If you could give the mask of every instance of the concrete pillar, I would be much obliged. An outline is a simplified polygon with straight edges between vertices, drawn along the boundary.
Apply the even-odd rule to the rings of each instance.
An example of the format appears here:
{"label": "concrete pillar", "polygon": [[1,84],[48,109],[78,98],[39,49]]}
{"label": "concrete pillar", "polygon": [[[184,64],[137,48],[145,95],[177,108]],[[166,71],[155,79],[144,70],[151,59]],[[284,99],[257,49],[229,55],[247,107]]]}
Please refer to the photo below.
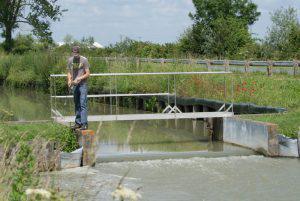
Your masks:
{"label": "concrete pillar", "polygon": [[223,141],[223,118],[214,118],[213,121],[213,134],[212,139],[215,141]]}
{"label": "concrete pillar", "polygon": [[279,144],[277,128],[278,126],[275,124],[254,121],[241,119],[234,117],[232,118],[228,117],[223,119],[223,141],[226,142],[236,144],[241,146],[248,147],[260,153],[262,153],[268,156],[274,157],[279,156]]}
{"label": "concrete pillar", "polygon": [[82,130],[84,131],[79,131],[81,132],[82,140],[83,153],[82,160],[82,165],[85,166],[93,166],[95,165],[96,157],[96,145],[95,132],[92,130]]}

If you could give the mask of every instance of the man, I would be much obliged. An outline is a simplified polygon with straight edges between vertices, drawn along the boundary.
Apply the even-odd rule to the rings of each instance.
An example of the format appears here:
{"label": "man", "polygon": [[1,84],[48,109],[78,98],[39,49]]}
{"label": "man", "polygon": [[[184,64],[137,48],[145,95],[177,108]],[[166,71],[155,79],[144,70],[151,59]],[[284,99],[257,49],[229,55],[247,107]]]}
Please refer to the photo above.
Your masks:
{"label": "man", "polygon": [[75,46],[72,48],[72,52],[73,56],[68,59],[68,63],[67,67],[68,71],[67,75],[68,83],[68,87],[72,90],[74,95],[75,111],[75,125],[71,128],[76,129],[84,130],[88,129],[87,112],[87,80],[90,75],[89,64],[87,58],[84,57],[79,54],[80,52],[80,48],[79,46]]}

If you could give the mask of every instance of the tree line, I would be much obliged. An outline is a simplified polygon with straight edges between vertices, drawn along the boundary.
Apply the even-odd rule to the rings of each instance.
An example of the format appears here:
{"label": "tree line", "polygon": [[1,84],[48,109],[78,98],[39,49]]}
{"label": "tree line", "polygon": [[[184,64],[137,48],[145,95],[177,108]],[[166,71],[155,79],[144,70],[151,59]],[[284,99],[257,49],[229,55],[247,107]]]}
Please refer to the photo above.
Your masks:
{"label": "tree line", "polygon": [[[86,54],[96,56],[115,56],[165,58],[183,58],[187,57],[245,59],[300,59],[300,23],[298,19],[298,12],[296,8],[282,8],[273,12],[271,15],[272,24],[268,29],[266,36],[261,40],[251,33],[250,28],[260,17],[258,10],[257,5],[250,0],[193,0],[196,12],[188,14],[193,22],[192,26],[187,28],[176,42],[172,43],[158,44],[151,42],[134,40],[127,37],[123,40],[102,49],[97,49],[93,48],[94,38],[90,37],[75,40],[71,35],[67,35],[64,39],[65,44],[61,46],[56,45],[52,40],[50,28],[50,22],[55,21],[60,19],[66,10],[62,10],[55,0],[36,1],[22,0],[6,1],[0,0],[0,27],[4,41],[1,46],[4,51],[15,54],[22,54],[29,51],[53,51],[61,53],[68,53],[72,45],[76,44],[82,46]],[[27,23],[33,27],[33,31],[31,35],[17,35],[13,40],[11,32],[19,27],[20,23]],[[24,9],[28,9],[33,12],[25,15]]]}

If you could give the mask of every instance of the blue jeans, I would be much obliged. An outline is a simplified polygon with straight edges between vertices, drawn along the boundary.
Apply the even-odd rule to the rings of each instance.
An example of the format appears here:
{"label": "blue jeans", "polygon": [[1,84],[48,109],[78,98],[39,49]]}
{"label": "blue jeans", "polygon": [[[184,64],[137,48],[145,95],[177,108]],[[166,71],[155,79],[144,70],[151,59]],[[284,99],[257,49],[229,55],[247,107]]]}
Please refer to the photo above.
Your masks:
{"label": "blue jeans", "polygon": [[75,85],[73,90],[74,94],[75,112],[76,117],[75,120],[75,124],[86,125],[88,124],[87,119],[88,112],[86,111],[88,110],[87,105],[87,84],[80,84],[76,86]]}

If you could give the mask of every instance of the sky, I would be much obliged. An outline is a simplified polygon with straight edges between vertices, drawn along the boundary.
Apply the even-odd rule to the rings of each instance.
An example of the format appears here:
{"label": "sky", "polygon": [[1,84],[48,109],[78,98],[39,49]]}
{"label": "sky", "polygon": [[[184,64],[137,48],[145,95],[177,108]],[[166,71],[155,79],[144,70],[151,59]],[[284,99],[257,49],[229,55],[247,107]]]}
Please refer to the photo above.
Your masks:
{"label": "sky", "polygon": [[[52,24],[53,37],[56,42],[63,41],[64,35],[71,34],[76,39],[80,39],[83,37],[93,36],[97,42],[103,45],[109,45],[121,40],[123,37],[127,36],[133,39],[145,41],[150,41],[160,43],[173,42],[177,40],[184,31],[187,28],[193,23],[188,16],[189,13],[194,11],[192,0],[57,0],[63,9],[69,9],[64,13],[60,22],[56,22]],[[261,38],[265,36],[267,32],[267,27],[271,26],[270,13],[282,7],[286,8],[290,6],[298,9],[300,14],[300,0],[252,0],[258,5],[258,9],[261,13],[260,19],[250,29],[255,36]],[[23,27],[20,31],[25,32],[30,28]]]}

